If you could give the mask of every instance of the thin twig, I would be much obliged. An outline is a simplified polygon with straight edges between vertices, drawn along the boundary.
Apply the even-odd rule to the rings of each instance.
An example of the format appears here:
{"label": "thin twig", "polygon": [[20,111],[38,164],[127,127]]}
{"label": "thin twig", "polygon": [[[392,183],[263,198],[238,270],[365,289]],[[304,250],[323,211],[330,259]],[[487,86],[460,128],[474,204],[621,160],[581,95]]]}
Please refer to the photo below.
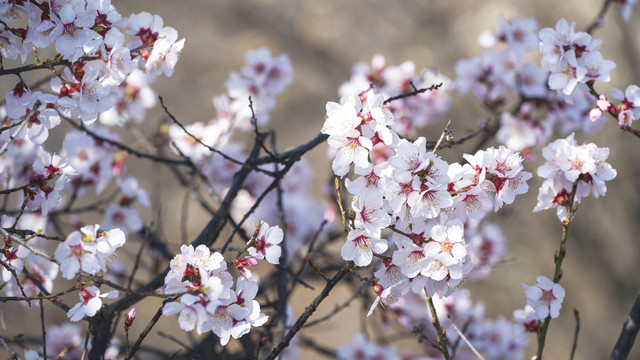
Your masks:
{"label": "thin twig", "polygon": [[0,265],[9,271],[12,275],[14,279],[22,294],[25,298],[27,298],[26,300],[28,303],[29,307],[31,307],[31,301],[32,300],[28,299],[24,289],[22,285],[19,280],[18,276],[15,270],[15,269],[8,264],[1,260],[0,261]]}
{"label": "thin twig", "polygon": [[450,140],[452,133],[450,129],[451,121],[451,119],[449,119],[440,137],[432,150],[432,153],[434,153],[439,149],[441,142],[445,139]]}
{"label": "thin twig", "polygon": [[150,154],[140,152],[120,142],[101,136],[85,127],[84,124],[80,123],[79,124],[68,118],[62,117],[66,120],[74,127],[86,133],[96,140],[112,145],[133,155],[140,158],[147,159],[152,161],[166,164],[171,165],[190,165],[188,162],[166,158]]}
{"label": "thin twig", "polygon": [[[575,202],[575,198],[577,190],[577,183],[582,180],[578,178],[573,185],[569,202],[566,206],[567,211],[565,219],[562,222],[562,233],[559,250],[555,258],[555,268],[553,282],[558,284],[562,276],[562,264],[566,254],[566,242],[568,238],[569,227],[577,209],[577,205]],[[539,332],[538,343],[537,358],[542,360],[542,355],[545,344],[546,336],[551,321],[551,317],[549,314],[544,320]]]}
{"label": "thin twig", "polygon": [[421,93],[423,93],[427,91],[431,91],[439,89],[443,84],[444,83],[439,83],[426,88],[417,89],[416,90],[414,86],[414,91],[413,91],[395,96],[391,97],[387,99],[383,102],[383,106],[393,101],[417,95]]}
{"label": "thin twig", "polygon": [[189,346],[175,337],[165,333],[161,331],[158,331],[158,336],[163,337],[177,344],[190,352],[194,352],[194,349]]}
{"label": "thin twig", "polygon": [[586,30],[587,33],[590,34],[598,27],[602,25],[604,18],[609,7],[614,1],[612,0],[605,0],[601,9],[599,13],[592,23],[589,26]]}
{"label": "thin twig", "polygon": [[345,235],[349,235],[349,230],[345,215],[345,210],[344,212],[341,196],[341,185],[340,180],[338,176],[336,176],[334,182],[335,182],[335,186],[337,197],[337,201],[339,208],[341,216],[344,229]]}
{"label": "thin twig", "polygon": [[326,357],[337,359],[339,359],[335,351],[319,345],[314,342],[314,341],[307,337],[301,336],[299,336],[298,340],[300,344],[308,348],[313,350],[317,353],[321,354]]}
{"label": "thin twig", "polygon": [[570,355],[570,360],[573,360],[576,352],[579,333],[580,327],[580,319],[578,310],[574,308],[574,316],[576,321],[576,325],[575,329],[573,342]]}
{"label": "thin twig", "polygon": [[44,314],[44,306],[43,301],[41,298],[39,301],[40,311],[41,324],[42,338],[42,342],[43,358],[47,360],[47,356],[46,335],[45,319]]}
{"label": "thin twig", "polygon": [[83,351],[81,356],[81,360],[85,360],[88,352],[88,343],[91,332],[91,326],[89,326],[89,327],[87,330],[84,341]]}
{"label": "thin twig", "polygon": [[471,350],[474,354],[479,360],[484,360],[484,358],[462,332],[457,326],[451,317],[451,315],[447,315],[450,321],[450,323],[456,332],[459,336]]}
{"label": "thin twig", "polygon": [[125,360],[130,360],[137,351],[145,337],[147,336],[153,327],[157,322],[162,314],[162,306],[161,306],[143,331],[139,336],[136,342],[131,349],[129,353],[125,356]]}
{"label": "thin twig", "polygon": [[8,359],[16,359],[20,360],[21,359],[18,355],[16,351],[10,346],[4,337],[0,336],[0,342],[11,355],[12,356]]}
{"label": "thin twig", "polygon": [[333,311],[323,317],[320,318],[306,324],[303,328],[308,328],[329,320],[336,315],[341,311],[348,307],[353,301],[359,297],[363,289],[368,288],[368,284],[364,282],[359,288],[352,296],[343,303],[339,305],[336,305]]}
{"label": "thin twig", "polygon": [[438,318],[433,301],[425,286],[424,291],[429,308],[431,313],[432,319],[432,323],[438,335],[438,344],[439,348],[443,355],[446,360],[451,360],[448,351],[447,343],[447,339],[445,333],[445,329],[441,325]]}
{"label": "thin twig", "polygon": [[262,139],[263,137],[259,130],[257,122],[258,122],[256,117],[255,114],[253,106],[253,101],[251,96],[250,95],[248,99],[249,101],[249,107],[251,111],[252,116],[249,122],[253,125],[255,134],[255,140],[259,142],[262,148],[267,154],[273,158],[275,158],[275,155],[267,148]]}
{"label": "thin twig", "polygon": [[[63,65],[68,66],[74,65],[68,60],[63,58],[61,54],[57,54],[56,56],[52,58],[39,63],[27,65],[15,68],[9,69],[0,69],[0,76],[11,74],[20,74],[24,72],[42,69],[53,69],[57,66]],[[100,59],[100,57],[94,56],[86,56],[78,59],[77,62],[87,61]]]}

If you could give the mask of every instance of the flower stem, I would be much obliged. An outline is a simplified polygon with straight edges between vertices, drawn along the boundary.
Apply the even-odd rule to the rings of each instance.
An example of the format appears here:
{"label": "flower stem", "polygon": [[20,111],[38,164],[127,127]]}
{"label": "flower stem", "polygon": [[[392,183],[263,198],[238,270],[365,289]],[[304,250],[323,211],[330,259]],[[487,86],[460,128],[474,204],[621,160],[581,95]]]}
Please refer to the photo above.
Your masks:
{"label": "flower stem", "polygon": [[338,203],[344,229],[345,234],[347,235],[349,234],[349,230],[345,216],[345,214],[342,203],[340,187],[340,181],[339,177],[336,176],[334,181],[335,183],[335,187],[337,194],[337,203]]}
{"label": "flower stem", "polygon": [[[554,283],[558,283],[562,276],[562,264],[566,254],[566,241],[568,237],[569,226],[577,209],[577,204],[574,206],[576,192],[579,179],[574,182],[569,203],[566,205],[567,213],[565,218],[562,222],[562,234],[559,251],[555,258],[555,268],[553,280]],[[551,319],[550,314],[544,321],[539,331],[538,344],[537,359],[542,359],[542,354],[544,347],[547,333]]]}
{"label": "flower stem", "polygon": [[448,352],[446,336],[445,335],[445,329],[441,327],[432,299],[429,295],[426,288],[424,290],[429,307],[432,317],[432,322],[437,332],[438,336],[438,343],[445,359],[450,360],[451,358]]}

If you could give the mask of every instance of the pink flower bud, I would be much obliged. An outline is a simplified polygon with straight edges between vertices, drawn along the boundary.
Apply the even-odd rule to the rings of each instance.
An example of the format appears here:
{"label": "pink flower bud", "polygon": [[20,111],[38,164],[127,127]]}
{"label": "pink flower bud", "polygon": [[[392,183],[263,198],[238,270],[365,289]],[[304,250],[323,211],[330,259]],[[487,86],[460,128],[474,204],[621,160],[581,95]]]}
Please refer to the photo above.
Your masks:
{"label": "pink flower bud", "polygon": [[250,280],[252,279],[252,275],[250,269],[255,266],[258,265],[258,260],[253,257],[245,257],[245,258],[234,261],[236,262],[236,268],[240,271],[242,276],[247,279]]}
{"label": "pink flower bud", "polygon": [[126,330],[127,329],[132,325],[132,324],[136,316],[136,308],[133,308],[127,313],[124,324]]}

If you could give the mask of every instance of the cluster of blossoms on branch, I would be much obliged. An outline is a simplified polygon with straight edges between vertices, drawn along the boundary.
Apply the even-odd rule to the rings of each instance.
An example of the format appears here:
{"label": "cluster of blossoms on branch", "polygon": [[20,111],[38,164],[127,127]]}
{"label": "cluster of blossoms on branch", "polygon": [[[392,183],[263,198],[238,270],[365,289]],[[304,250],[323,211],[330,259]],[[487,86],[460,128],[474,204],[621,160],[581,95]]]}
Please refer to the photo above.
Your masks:
{"label": "cluster of blossoms on branch", "polygon": [[[269,318],[260,311],[260,304],[254,299],[258,291],[258,282],[251,279],[250,272],[240,270],[245,277],[238,277],[232,290],[234,281],[232,276],[227,270],[227,264],[219,252],[212,253],[206,246],[200,245],[194,249],[192,245],[183,245],[180,253],[171,260],[171,269],[165,278],[164,293],[179,295],[179,301],[166,303],[162,311],[165,316],[179,313],[179,323],[181,328],[186,331],[196,330],[199,334],[211,331],[219,337],[221,345],[226,345],[231,337],[238,338],[249,332],[252,327],[263,325]],[[278,244],[282,241],[283,233],[278,227],[271,227],[262,221],[256,230],[256,234],[247,246],[253,260],[251,266],[257,265],[257,259],[265,259],[274,264],[278,264],[280,252]],[[237,269],[245,266],[249,257],[245,257],[242,262],[235,259]]]}
{"label": "cluster of blossoms on branch", "polygon": [[[472,268],[467,243],[463,238],[465,221],[482,219],[489,213],[513,202],[516,195],[526,193],[528,189],[526,182],[533,175],[523,170],[522,158],[511,150],[504,147],[481,150],[474,155],[465,155],[468,164],[448,164],[433,152],[427,152],[427,141],[422,137],[413,142],[402,139],[390,128],[394,119],[392,113],[384,109],[382,96],[372,90],[362,95],[363,101],[357,96],[343,97],[340,104],[327,103],[327,118],[322,132],[329,135],[329,146],[337,150],[332,166],[336,175],[343,176],[349,173],[351,163],[357,176],[354,180],[346,179],[346,187],[353,197],[349,220],[351,227],[341,254],[345,260],[353,260],[357,266],[369,266],[374,256],[382,259],[382,265],[376,275],[380,279],[376,292],[383,303],[389,303],[394,296],[408,292],[421,293],[425,287],[429,297],[439,293],[446,297],[470,274]],[[384,161],[376,164],[371,163],[370,151],[377,138],[394,154]],[[395,230],[392,247],[381,236],[383,229]]]}
{"label": "cluster of blossoms on branch", "polygon": [[567,212],[567,205],[573,204],[572,197],[577,204],[590,194],[597,198],[606,194],[607,187],[605,181],[611,181],[618,173],[605,161],[609,155],[609,148],[600,148],[593,144],[578,145],[572,134],[565,139],[555,140],[542,150],[542,155],[548,161],[538,168],[538,175],[546,179],[541,186],[536,207],[534,208],[534,212],[556,207],[558,218],[562,221],[566,220]]}
{"label": "cluster of blossoms on branch", "polygon": [[[133,14],[128,18],[123,18],[108,1],[73,1],[26,2],[9,2],[2,6],[4,34],[3,57],[15,59],[20,55],[24,64],[32,47],[37,62],[24,70],[42,69],[65,65],[62,73],[56,70],[50,82],[51,92],[32,91],[22,79],[5,95],[6,105],[1,112],[2,116],[2,178],[4,186],[22,191],[23,206],[30,211],[39,210],[45,218],[51,210],[59,208],[64,193],[69,192],[75,197],[85,194],[88,187],[95,186],[96,193],[100,194],[114,178],[121,187],[123,195],[121,202],[109,205],[102,226],[108,229],[121,227],[125,230],[139,231],[144,224],[132,204],[150,205],[145,191],[138,188],[136,178],[123,178],[125,154],[107,141],[118,142],[119,136],[107,129],[94,124],[99,115],[102,123],[109,126],[126,124],[130,121],[140,122],[145,116],[145,109],[153,105],[155,97],[147,85],[153,78],[161,74],[171,75],[185,40],[179,40],[175,29],[164,26],[161,17],[147,13]],[[61,153],[52,155],[41,147],[48,138],[50,130],[58,126],[63,118],[79,127],[83,125],[108,142],[97,141],[85,131],[69,131],[65,136]],[[36,50],[54,46],[59,53],[51,59],[39,61]],[[25,24],[19,20],[27,20],[25,29],[11,24]]]}

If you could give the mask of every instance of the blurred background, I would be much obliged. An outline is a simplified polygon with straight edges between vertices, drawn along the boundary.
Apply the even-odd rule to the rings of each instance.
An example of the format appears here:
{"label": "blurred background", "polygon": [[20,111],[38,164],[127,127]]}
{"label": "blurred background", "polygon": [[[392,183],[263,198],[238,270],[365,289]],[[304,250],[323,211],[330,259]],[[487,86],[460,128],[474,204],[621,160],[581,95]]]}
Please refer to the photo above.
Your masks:
{"label": "blurred background", "polygon": [[[213,114],[212,97],[224,92],[229,71],[240,71],[247,51],[267,45],[275,56],[289,54],[295,73],[294,83],[279,98],[269,126],[276,130],[279,150],[296,146],[317,136],[324,122],[326,101],[339,101],[338,86],[349,79],[351,66],[358,62],[370,63],[373,54],[382,53],[390,66],[413,60],[417,69],[436,69],[450,78],[455,78],[454,67],[457,60],[480,54],[483,50],[476,41],[480,32],[497,29],[497,17],[536,17],[539,28],[554,27],[560,17],[577,23],[576,30],[584,30],[594,19],[604,2],[595,0],[547,1],[494,0],[484,1],[411,1],[391,2],[379,0],[363,2],[334,0],[316,1],[274,0],[250,1],[195,0],[178,2],[166,0],[111,1],[123,16],[144,11],[161,15],[166,25],[176,28],[187,41],[172,78],[160,77],[153,87],[164,99],[171,112],[184,124],[209,120]],[[567,292],[560,317],[552,322],[545,352],[547,359],[568,358],[575,329],[574,308],[580,312],[580,331],[576,359],[600,359],[608,357],[640,287],[640,201],[637,180],[640,176],[640,140],[619,130],[612,119],[603,129],[592,137],[577,133],[578,142],[586,141],[611,148],[609,161],[618,172],[618,177],[609,183],[607,196],[599,199],[588,198],[583,201],[570,230],[562,282]],[[506,263],[495,269],[487,280],[479,283],[468,281],[463,285],[471,290],[474,300],[485,302],[487,317],[512,317],[512,311],[523,307],[526,301],[521,283],[532,285],[538,275],[553,276],[553,255],[559,244],[562,229],[553,210],[532,214],[541,180],[535,176],[529,183],[530,192],[494,216],[508,238]],[[638,57],[640,8],[636,10],[628,24],[621,21],[620,7],[614,4],[606,16],[604,26],[596,30],[592,37],[603,39],[602,55],[617,64],[610,83],[597,85],[599,93],[640,83],[640,62]],[[349,341],[358,330],[363,308],[355,303],[333,320],[305,331],[306,336],[331,350]],[[488,117],[474,98],[455,96],[449,116],[457,138],[475,131],[477,122]],[[180,245],[179,221],[183,194],[166,194],[161,206],[167,220],[162,226],[167,238],[175,238],[175,251]],[[322,197],[322,187],[332,171],[324,143],[309,154],[306,160],[314,166],[316,196]],[[194,204],[188,219],[188,239],[198,234],[208,219]],[[351,295],[345,288],[340,288],[319,308],[319,317]],[[316,293],[300,288],[292,305],[299,315]],[[454,162],[476,144],[472,141],[462,146],[441,151],[444,158]],[[146,345],[170,349],[178,347],[151,332]],[[420,135],[432,140],[439,138],[444,122],[421,130]],[[147,123],[152,127],[167,116],[159,108],[149,112]],[[535,160],[525,163],[525,169],[533,174],[541,163],[540,149],[534,149]],[[161,318],[158,329],[177,329],[177,317]],[[151,165],[129,166],[130,174],[141,176],[149,173]],[[415,345],[416,339],[410,338],[397,343],[402,347]],[[132,328],[132,334],[141,331],[147,322],[141,321]],[[529,356],[534,354],[535,337],[531,337]],[[640,358],[640,350],[636,347],[630,358]],[[151,187],[151,179],[142,179],[144,186]],[[59,313],[57,321],[64,322],[65,314]]]}

